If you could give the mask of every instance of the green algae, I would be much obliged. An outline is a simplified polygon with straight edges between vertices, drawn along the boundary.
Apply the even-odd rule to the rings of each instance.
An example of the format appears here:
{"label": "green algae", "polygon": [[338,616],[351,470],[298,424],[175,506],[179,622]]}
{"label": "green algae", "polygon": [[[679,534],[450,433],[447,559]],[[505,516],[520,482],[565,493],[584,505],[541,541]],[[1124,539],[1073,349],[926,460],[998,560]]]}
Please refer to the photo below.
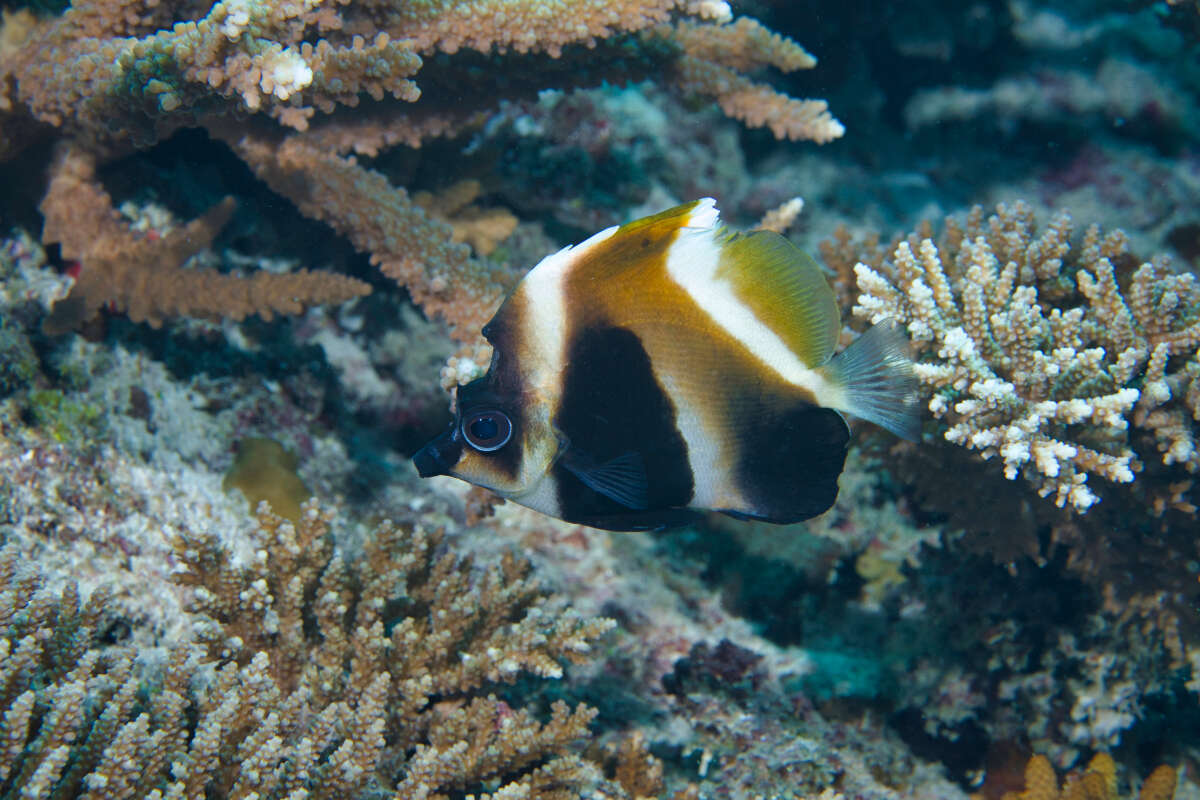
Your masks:
{"label": "green algae", "polygon": [[24,399],[25,413],[35,426],[41,429],[57,443],[77,443],[88,444],[99,440],[107,428],[105,415],[102,407],[65,393],[58,389],[38,389],[28,393]]}

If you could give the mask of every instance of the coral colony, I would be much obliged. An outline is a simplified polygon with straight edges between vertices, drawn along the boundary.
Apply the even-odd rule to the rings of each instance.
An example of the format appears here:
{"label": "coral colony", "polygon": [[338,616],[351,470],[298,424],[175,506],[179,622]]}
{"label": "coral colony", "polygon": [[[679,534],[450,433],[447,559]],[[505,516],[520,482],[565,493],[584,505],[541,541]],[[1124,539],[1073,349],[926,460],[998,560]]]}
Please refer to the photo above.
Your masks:
{"label": "coral colony", "polygon": [[[754,0],[223,0],[13,0],[0,9],[0,798],[678,800],[1182,800],[1200,798],[1200,453],[1200,5],[1182,0],[947,0],[873,5]],[[689,513],[673,530],[599,531],[662,526],[629,519],[663,478],[656,457],[622,458],[652,438],[614,427],[602,404],[575,403],[569,438],[613,451],[588,462],[550,425],[548,471],[592,489],[597,515],[493,494],[497,480],[420,479],[410,459],[443,430],[460,436],[482,388],[512,392],[504,359],[524,358],[521,423],[553,415],[528,398],[570,384],[566,360],[538,360],[569,339],[566,321],[636,319],[641,388],[674,416],[676,457],[713,503],[666,502]],[[728,388],[706,361],[755,366],[773,346],[736,314],[704,330],[719,344],[685,358],[655,316],[687,281],[702,303],[730,286],[737,310],[772,315],[791,297],[804,319],[774,316],[768,332],[816,335],[802,377],[894,330],[911,416],[838,415],[835,396],[820,410],[838,446],[812,502],[770,468],[738,481],[702,469],[707,446],[806,459],[810,443],[764,400],[752,424],[705,405]],[[685,229],[722,251],[751,243],[821,256],[765,283],[718,269],[702,281],[675,264],[658,283],[588,286],[586,269],[516,286],[543,259],[610,228],[631,249],[637,222],[674,208],[663,254]],[[545,303],[569,281],[573,316],[538,313],[517,351],[480,335],[508,295]],[[616,404],[633,373],[609,353],[612,378],[586,384]],[[717,499],[766,497],[771,514]],[[469,433],[490,447],[494,416]]]}

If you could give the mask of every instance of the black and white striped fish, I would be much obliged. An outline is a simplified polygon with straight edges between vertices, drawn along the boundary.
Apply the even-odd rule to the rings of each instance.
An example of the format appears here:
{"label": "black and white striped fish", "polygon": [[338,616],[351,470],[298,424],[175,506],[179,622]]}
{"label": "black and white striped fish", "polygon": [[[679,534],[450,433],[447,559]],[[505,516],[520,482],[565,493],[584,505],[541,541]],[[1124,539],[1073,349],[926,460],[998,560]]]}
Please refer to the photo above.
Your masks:
{"label": "black and white striped fish", "polygon": [[850,434],[839,409],[912,439],[916,436],[915,381],[904,335],[892,324],[877,325],[836,356],[832,355],[841,326],[834,296],[815,262],[782,236],[767,231],[734,235],[720,226],[714,201],[707,198],[595,234],[544,259],[522,279],[483,332],[495,350],[487,375],[458,389],[456,418],[449,430],[413,456],[420,476],[452,475],[557,518],[612,530],[637,530],[682,524],[706,509],[780,524],[819,515],[833,504]]}

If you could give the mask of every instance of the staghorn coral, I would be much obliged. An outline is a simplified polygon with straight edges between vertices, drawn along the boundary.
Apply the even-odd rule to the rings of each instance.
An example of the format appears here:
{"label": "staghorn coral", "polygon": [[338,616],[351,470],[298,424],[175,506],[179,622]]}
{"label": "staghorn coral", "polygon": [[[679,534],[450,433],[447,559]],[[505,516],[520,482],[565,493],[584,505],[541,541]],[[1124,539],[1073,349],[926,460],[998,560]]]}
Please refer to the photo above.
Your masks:
{"label": "staghorn coral", "polygon": [[[105,642],[120,625],[108,610],[108,597],[98,591],[83,603],[73,583],[60,592],[50,589],[39,574],[25,568],[15,546],[0,552],[0,709],[0,796],[35,798],[82,796],[88,778],[95,789],[101,763],[111,765],[113,755],[126,744],[117,729],[139,717],[140,727],[170,711],[172,698],[167,690],[155,694],[149,704],[141,693],[143,686],[135,648],[123,641],[110,645]],[[114,778],[114,794],[93,796],[121,796],[118,780],[137,783],[139,764],[127,764],[121,779]],[[143,736],[142,743],[168,746],[160,732],[152,738]],[[144,764],[151,773],[160,772],[162,765],[149,758]]]}
{"label": "staghorn coral", "polygon": [[608,746],[605,754],[611,763],[616,782],[633,798],[658,797],[664,789],[662,763],[652,756],[646,748],[645,735],[638,731],[622,738],[617,744]]}
{"label": "staghorn coral", "polygon": [[183,264],[210,243],[235,210],[232,198],[227,198],[198,219],[158,237],[136,235],[112,206],[111,199],[96,179],[94,159],[78,149],[67,147],[58,152],[41,209],[45,219],[43,242],[60,244],[64,258],[80,261],[80,274],[67,297],[57,302],[43,323],[46,332],[62,334],[88,321],[107,303],[131,318],[158,327],[166,317],[180,315],[227,317],[238,320],[255,313],[269,320],[274,314],[294,314],[315,303],[339,303],[368,292],[366,283],[329,272],[303,270],[283,275],[259,272],[245,278],[208,269],[185,269]]}
{"label": "staghorn coral", "polygon": [[[935,421],[925,428],[944,442],[889,450],[888,461],[914,485],[926,510],[946,511],[965,531],[952,550],[984,553],[1016,575],[1034,563],[1043,574],[1060,567],[1084,581],[1078,596],[1105,598],[1083,627],[1058,634],[1057,644],[1032,661],[1017,628],[1034,629],[1037,625],[996,625],[986,635],[992,660],[966,672],[976,690],[998,677],[1001,704],[981,707],[978,720],[997,739],[1025,737],[1055,756],[1079,747],[1114,746],[1160,698],[1176,693],[1179,672],[1195,662],[1197,635],[1193,602],[1196,552],[1193,500],[1187,496],[1196,462],[1190,455],[1196,435],[1194,389],[1198,298],[1193,276],[1172,271],[1164,258],[1145,263],[1130,256],[1123,235],[1091,228],[1072,247],[1070,218],[1061,213],[1039,232],[1027,207],[1019,204],[986,219],[979,208],[935,238],[931,225],[882,247],[876,238],[857,243],[844,233],[822,250],[840,278],[842,302],[850,302],[846,278],[856,267],[863,291],[858,308],[897,308],[914,337]],[[1104,464],[1128,465],[1129,487],[1084,482]],[[995,462],[1003,460],[1009,477],[1022,473],[1063,508],[1040,501],[1020,482],[999,481]],[[1128,397],[1109,419],[1082,412],[1121,397]],[[1051,454],[1040,462],[1032,456],[1039,447]],[[981,461],[977,451],[1000,457]]]}
{"label": "staghorn coral", "polygon": [[501,301],[508,276],[504,270],[472,257],[466,244],[453,242],[453,228],[426,215],[403,188],[394,186],[381,174],[358,165],[353,159],[317,151],[295,137],[280,143],[243,134],[232,134],[231,146],[270,187],[294,202],[305,215],[322,220],[348,237],[354,246],[371,254],[371,262],[390,278],[407,287],[413,299],[429,316],[438,315],[450,323],[453,336],[473,341]]}
{"label": "staghorn coral", "polygon": [[668,797],[672,800],[700,800],[700,788],[694,783],[689,783],[669,795],[665,794],[665,785],[663,777],[663,763],[649,752],[644,734],[639,730],[619,738],[617,742],[606,745],[602,757],[607,773],[611,773],[611,779],[632,800],[648,800]]}
{"label": "staghorn coral", "polygon": [[561,677],[560,660],[580,661],[587,657],[589,643],[613,624],[606,620],[586,620],[569,611],[554,613],[529,576],[529,565],[510,556],[476,577],[471,562],[440,551],[440,534],[384,522],[367,544],[362,560],[350,564],[334,555],[325,516],[309,503],[298,526],[261,513],[262,537],[253,565],[237,569],[211,537],[181,543],[189,570],[180,580],[198,585],[197,608],[204,615],[196,634],[211,652],[246,666],[269,656],[269,669],[282,699],[294,698],[315,712],[324,708],[332,720],[354,711],[354,699],[376,693],[379,713],[371,724],[386,741],[352,759],[367,781],[386,762],[403,775],[395,789],[403,797],[471,786],[490,777],[509,776],[511,784],[531,787],[568,779],[573,770],[571,756],[542,761],[584,733],[593,713],[582,706],[572,711],[560,702],[545,725],[478,690],[529,673],[547,677]]}
{"label": "staghorn coral", "polygon": [[[331,224],[408,291],[429,315],[444,316],[459,339],[471,342],[510,279],[451,244],[449,227],[433,222],[387,179],[340,156],[348,151],[373,155],[400,142],[416,148],[428,137],[454,135],[481,121],[503,97],[529,96],[538,91],[657,76],[682,93],[713,97],[727,113],[753,126],[768,126],[776,136],[827,141],[843,134],[822,101],[795,101],[747,76],[763,66],[790,72],[816,63],[800,46],[745,18],[732,23],[728,6],[718,0],[558,0],[552,3],[528,0],[347,4],[226,0],[213,4],[135,0],[83,0],[56,17],[36,19],[27,14],[7,16],[0,54],[0,159],[12,156],[50,128],[104,155],[161,141],[182,127],[205,127],[232,145],[264,179],[308,214]],[[122,275],[93,272],[50,327],[67,330],[109,296],[150,322],[181,313],[214,313],[179,301],[160,302],[180,277],[171,270],[135,303],[123,296]],[[184,284],[179,297],[207,297]],[[231,317],[246,313],[241,304],[228,309]]]}
{"label": "staghorn coral", "polygon": [[721,108],[727,115],[752,127],[767,127],[778,139],[805,140],[827,143],[842,136],[845,128],[828,113],[828,103],[820,100],[795,100],[746,78],[742,73],[768,65],[787,72],[815,67],[816,60],[797,44],[768,30],[752,19],[742,18],[733,24],[721,26],[683,22],[675,26],[673,38],[681,44],[685,55],[677,66],[680,83],[685,90],[714,97]]}
{"label": "staghorn coral", "polygon": [[793,223],[803,210],[804,202],[803,197],[797,196],[767,211],[760,220],[756,227],[758,229],[774,231],[783,235]]}
{"label": "staghorn coral", "polygon": [[524,673],[561,676],[560,661],[584,660],[591,641],[612,625],[553,608],[528,576],[528,566],[511,558],[476,575],[470,562],[441,551],[439,534],[385,522],[360,559],[348,563],[332,553],[327,515],[310,502],[296,526],[261,510],[256,554],[247,566],[233,566],[230,553],[210,535],[181,538],[182,583],[195,587],[196,638],[174,644],[164,662],[119,637],[110,646],[105,597],[98,593],[82,604],[72,583],[60,595],[23,568],[15,547],[0,554],[0,795],[19,789],[21,797],[356,797],[388,790],[398,797],[441,797],[485,784],[504,797],[569,798],[596,772],[569,749],[584,734],[595,712],[556,701],[545,723],[484,691]]}
{"label": "staghorn coral", "polygon": [[[9,48],[0,61],[0,74],[10,86],[2,107],[15,114],[21,109],[40,122],[116,138],[157,139],[174,128],[228,110],[263,111],[286,126],[305,131],[316,110],[329,114],[338,106],[357,106],[364,95],[380,102],[386,95],[413,104],[423,95],[415,79],[431,55],[468,53],[541,54],[559,60],[570,47],[596,48],[619,34],[643,32],[678,43],[691,61],[684,73],[706,64],[721,75],[718,81],[744,93],[753,87],[766,110],[735,113],[752,124],[778,126],[793,138],[836,139],[842,128],[827,114],[799,108],[781,113],[774,107],[785,99],[766,87],[752,84],[741,74],[768,64],[787,71],[814,66],[815,60],[800,47],[746,18],[728,25],[731,14],[726,4],[675,0],[516,2],[505,0],[444,1],[331,6],[318,2],[281,4],[260,0],[225,0],[208,7],[186,2],[158,4],[139,0],[96,0],[75,4],[62,15],[31,26],[24,46]],[[722,97],[727,91],[701,81],[702,91]],[[823,126],[806,135],[801,125],[816,118]],[[698,89],[696,77],[682,77],[684,90]],[[116,119],[130,127],[115,128]]]}
{"label": "staghorn coral", "polygon": [[[1000,206],[985,223],[981,209],[972,210],[964,226],[950,219],[938,243],[928,233],[911,235],[890,249],[891,258],[854,266],[861,294],[853,313],[874,322],[891,317],[906,324],[917,349],[919,376],[929,395],[929,407],[947,441],[1003,460],[1006,477],[1025,476],[1041,494],[1083,513],[1099,499],[1087,484],[1089,474],[1120,483],[1130,483],[1152,454],[1133,450],[1139,434],[1148,434],[1159,451],[1158,459],[1174,473],[1194,473],[1200,466],[1194,423],[1200,416],[1200,290],[1193,275],[1173,271],[1166,257],[1144,263],[1118,282],[1118,271],[1129,259],[1126,239],[1119,230],[1103,236],[1095,225],[1088,229],[1079,247],[1071,247],[1072,220],[1066,212],[1056,215],[1039,234],[1027,205]],[[1157,503],[1195,512],[1177,487],[1174,500],[1160,497]],[[829,255],[844,249],[844,243],[826,249]]]}

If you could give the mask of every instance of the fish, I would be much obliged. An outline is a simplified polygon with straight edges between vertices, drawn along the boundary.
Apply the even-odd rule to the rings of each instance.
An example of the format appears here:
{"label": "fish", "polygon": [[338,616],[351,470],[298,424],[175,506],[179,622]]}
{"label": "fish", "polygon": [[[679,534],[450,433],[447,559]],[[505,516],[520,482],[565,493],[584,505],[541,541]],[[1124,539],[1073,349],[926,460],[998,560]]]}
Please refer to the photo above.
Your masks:
{"label": "fish", "polygon": [[456,389],[453,423],[412,457],[419,476],[450,475],[555,518],[602,529],[628,531],[669,528],[694,522],[709,512],[779,524],[811,519],[833,506],[851,435],[842,411],[915,441],[918,431],[916,379],[904,330],[890,321],[880,322],[834,356],[842,328],[835,296],[816,262],[784,236],[766,230],[735,234],[721,224],[715,200],[703,198],[599,233],[544,258],[522,278],[481,332],[494,349],[486,374]]}

